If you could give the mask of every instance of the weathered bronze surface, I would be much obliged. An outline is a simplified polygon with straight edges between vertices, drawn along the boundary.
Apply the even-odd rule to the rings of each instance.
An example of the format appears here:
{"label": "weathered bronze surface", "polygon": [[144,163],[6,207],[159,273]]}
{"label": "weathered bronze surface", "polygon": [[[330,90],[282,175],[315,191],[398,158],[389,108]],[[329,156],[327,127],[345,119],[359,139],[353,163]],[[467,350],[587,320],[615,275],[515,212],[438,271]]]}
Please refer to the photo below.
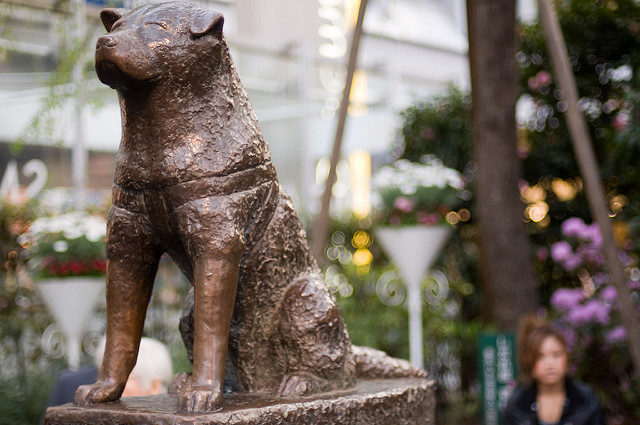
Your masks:
{"label": "weathered bronze surface", "polygon": [[280,187],[256,118],[235,69],[222,32],[223,16],[214,12],[204,11],[184,2],[146,5],[136,10],[105,9],[100,14],[108,33],[97,40],[95,67],[100,80],[119,92],[123,129],[114,177],[113,204],[108,217],[107,244],[107,344],[97,383],[78,388],[74,403],[81,405],[118,400],[135,361],[159,257],[168,252],[193,284],[192,302],[188,300],[180,326],[194,368],[178,387],[177,408],[190,412],[212,411],[222,403],[224,377],[231,388],[245,392],[265,392],[284,397],[296,397],[354,387],[357,369],[372,376],[427,376],[406,363],[364,349],[354,354],[340,311],[309,251],[304,232],[288,196]]}
{"label": "weathered bronze surface", "polygon": [[200,424],[205,425],[223,424],[228,425],[337,424],[346,425],[355,424],[378,425],[435,425],[435,399],[433,383],[423,379],[359,380],[355,389],[346,394],[325,394],[309,399],[283,400],[279,398],[262,394],[239,393],[226,396],[219,411],[195,416],[178,410],[176,396],[161,396],[124,398],[117,402],[78,407],[70,404],[48,409],[45,419],[45,425],[72,425],[76,424],[113,425],[155,425],[159,424],[186,425]]}

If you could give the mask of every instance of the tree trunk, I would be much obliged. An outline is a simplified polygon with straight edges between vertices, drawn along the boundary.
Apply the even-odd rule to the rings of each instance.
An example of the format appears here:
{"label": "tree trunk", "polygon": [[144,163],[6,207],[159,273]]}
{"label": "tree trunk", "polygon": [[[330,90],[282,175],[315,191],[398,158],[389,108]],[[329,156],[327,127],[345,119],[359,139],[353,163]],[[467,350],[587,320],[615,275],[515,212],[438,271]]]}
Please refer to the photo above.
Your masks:
{"label": "tree trunk", "polygon": [[514,330],[522,314],[535,311],[538,304],[538,298],[531,260],[531,249],[523,220],[523,205],[519,198],[518,181],[521,177],[521,168],[516,149],[515,105],[518,94],[518,71],[516,63],[515,1],[495,0],[467,0],[470,66],[472,89],[473,153],[477,168],[474,198],[476,215],[479,227],[480,264],[482,300],[481,313],[484,319],[496,325],[502,330]]}

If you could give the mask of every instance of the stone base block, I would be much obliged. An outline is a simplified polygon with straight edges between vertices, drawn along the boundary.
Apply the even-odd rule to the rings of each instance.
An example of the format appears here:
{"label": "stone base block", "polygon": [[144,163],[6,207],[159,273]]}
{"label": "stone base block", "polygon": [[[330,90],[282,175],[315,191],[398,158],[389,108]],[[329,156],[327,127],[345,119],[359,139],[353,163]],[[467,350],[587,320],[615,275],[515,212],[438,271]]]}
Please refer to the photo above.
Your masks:
{"label": "stone base block", "polygon": [[354,390],[347,392],[322,394],[315,397],[292,400],[261,395],[240,393],[228,395],[219,411],[205,414],[187,414],[177,410],[177,397],[168,395],[124,398],[117,402],[81,407],[68,404],[47,409],[44,425],[108,425],[215,425],[219,424],[232,425],[328,424],[404,425],[435,425],[435,398],[433,382],[423,379],[401,379],[360,380]]}

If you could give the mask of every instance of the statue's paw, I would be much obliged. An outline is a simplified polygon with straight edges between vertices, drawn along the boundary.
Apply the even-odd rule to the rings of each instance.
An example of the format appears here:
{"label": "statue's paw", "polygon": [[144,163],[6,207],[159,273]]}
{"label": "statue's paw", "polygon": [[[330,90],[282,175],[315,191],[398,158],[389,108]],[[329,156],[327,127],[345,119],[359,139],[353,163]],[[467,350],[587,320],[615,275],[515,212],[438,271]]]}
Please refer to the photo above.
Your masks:
{"label": "statue's paw", "polygon": [[79,405],[85,405],[113,401],[117,400],[121,395],[124,389],[125,384],[121,384],[114,381],[98,381],[93,384],[80,386],[76,391],[74,397],[74,404]]}
{"label": "statue's paw", "polygon": [[191,373],[184,372],[175,375],[170,383],[167,388],[167,393],[171,395],[175,395],[180,394],[184,392],[191,387],[192,377]]}
{"label": "statue's paw", "polygon": [[306,396],[327,390],[328,384],[326,381],[310,373],[302,372],[297,372],[285,376],[281,381],[278,390],[278,395],[282,397],[291,398]]}
{"label": "statue's paw", "polygon": [[178,395],[178,407],[180,410],[192,413],[204,413],[219,410],[222,403],[223,398],[221,389],[208,386],[204,387],[194,387],[186,389],[185,391]]}

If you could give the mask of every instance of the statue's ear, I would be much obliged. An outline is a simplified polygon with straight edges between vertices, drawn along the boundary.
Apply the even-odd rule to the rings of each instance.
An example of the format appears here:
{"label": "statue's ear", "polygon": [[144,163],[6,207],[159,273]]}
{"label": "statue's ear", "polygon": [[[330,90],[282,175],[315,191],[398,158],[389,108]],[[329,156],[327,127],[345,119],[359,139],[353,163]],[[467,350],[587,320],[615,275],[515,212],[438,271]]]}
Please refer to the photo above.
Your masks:
{"label": "statue's ear", "polygon": [[100,17],[105,28],[109,33],[112,27],[115,22],[121,18],[126,13],[130,11],[127,9],[105,8],[100,13]]}
{"label": "statue's ear", "polygon": [[190,33],[195,37],[201,37],[208,34],[214,34],[220,36],[222,32],[224,21],[223,15],[217,12],[205,10],[197,10],[192,17],[190,27]]}

